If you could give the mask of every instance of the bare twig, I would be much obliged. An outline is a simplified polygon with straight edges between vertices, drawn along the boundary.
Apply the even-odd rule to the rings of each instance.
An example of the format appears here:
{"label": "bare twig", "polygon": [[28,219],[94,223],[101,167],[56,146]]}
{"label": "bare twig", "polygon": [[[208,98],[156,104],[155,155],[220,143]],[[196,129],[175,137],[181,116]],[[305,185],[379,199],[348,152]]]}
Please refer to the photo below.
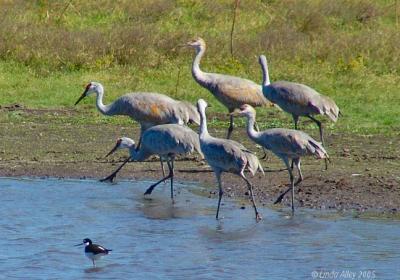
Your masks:
{"label": "bare twig", "polygon": [[237,10],[239,6],[240,0],[235,0],[235,4],[234,8],[233,17],[232,25],[230,37],[230,47],[231,55],[233,58],[233,36],[235,24],[236,18]]}
{"label": "bare twig", "polygon": [[73,0],[70,0],[65,6],[63,10],[60,14],[58,19],[61,20],[61,19],[64,15],[68,8],[72,3]]}
{"label": "bare twig", "polygon": [[175,97],[179,96],[178,95],[178,91],[180,79],[181,69],[182,66],[180,64],[178,68],[177,79],[175,87]]}

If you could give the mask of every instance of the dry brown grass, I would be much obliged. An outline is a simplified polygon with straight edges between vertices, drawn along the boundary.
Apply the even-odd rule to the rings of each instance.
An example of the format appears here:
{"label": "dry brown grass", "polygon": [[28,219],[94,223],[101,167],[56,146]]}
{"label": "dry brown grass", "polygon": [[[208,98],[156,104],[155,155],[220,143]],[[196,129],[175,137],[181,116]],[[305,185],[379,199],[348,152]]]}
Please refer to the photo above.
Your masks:
{"label": "dry brown grass", "polygon": [[[369,68],[374,71],[387,72],[399,72],[400,43],[400,31],[389,23],[394,21],[395,11],[390,3],[367,0],[348,0],[328,1],[328,0],[241,1],[238,13],[237,31],[235,35],[236,61],[227,61],[229,28],[233,5],[232,1],[216,1],[202,2],[189,0],[171,1],[167,0],[135,1],[122,0],[116,1],[25,1],[16,1],[1,1],[0,6],[0,59],[5,60],[13,60],[27,65],[36,71],[72,70],[92,68],[107,68],[116,65],[145,65],[149,67],[156,67],[161,59],[179,60],[181,55],[176,46],[185,42],[188,38],[200,35],[206,38],[210,47],[208,52],[214,59],[219,68],[239,67],[251,63],[256,55],[264,53],[278,61],[292,61],[302,63],[306,61],[328,63],[339,70]],[[258,16],[259,27],[249,21],[256,21]]]}

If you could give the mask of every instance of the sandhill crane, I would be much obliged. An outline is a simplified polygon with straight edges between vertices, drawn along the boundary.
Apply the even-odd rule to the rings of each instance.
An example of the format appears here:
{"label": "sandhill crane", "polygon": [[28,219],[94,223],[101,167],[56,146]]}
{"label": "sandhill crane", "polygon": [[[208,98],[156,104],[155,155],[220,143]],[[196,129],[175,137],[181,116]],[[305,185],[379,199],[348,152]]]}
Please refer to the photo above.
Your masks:
{"label": "sandhill crane", "polygon": [[[125,148],[129,149],[130,157],[125,162],[125,163],[130,159],[134,161],[143,161],[153,155],[157,155],[161,158],[165,158],[169,169],[169,174],[151,186],[146,190],[145,195],[151,194],[154,188],[163,181],[170,179],[171,183],[171,198],[173,202],[174,159],[176,155],[183,154],[187,154],[196,151],[203,157],[200,147],[198,134],[189,128],[188,127],[176,124],[165,124],[163,125],[154,126],[144,131],[142,138],[142,143],[139,149],[135,146],[135,142],[131,139],[126,137],[119,138],[115,146],[107,155],[114,153],[117,149],[121,149]],[[119,167],[116,172],[120,171]]]}
{"label": "sandhill crane", "polygon": [[[258,84],[250,80],[228,75],[224,75],[220,74],[203,72],[200,68],[200,61],[206,49],[206,43],[201,37],[187,43],[187,45],[196,49],[196,55],[192,65],[192,75],[193,77],[199,85],[209,90],[221,104],[228,108],[229,112],[232,112],[244,104],[251,104],[253,107],[271,105],[263,95],[262,91],[262,87]],[[230,125],[228,130],[227,137],[229,140],[234,126],[233,117],[231,114],[230,119]],[[258,130],[257,125],[256,128]]]}
{"label": "sandhill crane", "polygon": [[[291,205],[292,209],[292,213],[294,213],[294,187],[302,181],[303,177],[300,166],[300,157],[308,155],[314,155],[317,159],[329,158],[326,151],[322,145],[307,134],[301,131],[290,129],[276,128],[258,132],[254,130],[254,123],[256,119],[256,112],[252,106],[246,104],[246,105],[241,106],[240,111],[232,113],[247,117],[247,132],[249,137],[256,143],[270,150],[284,162],[288,170],[290,179],[290,187],[279,197],[275,203],[280,202],[285,194],[292,189]],[[299,177],[296,183],[294,181],[293,171],[289,164],[290,158],[295,165],[298,171]]]}
{"label": "sandhill crane", "polygon": [[227,139],[216,138],[209,135],[208,131],[205,111],[208,104],[203,99],[199,99],[197,103],[197,107],[200,114],[200,131],[199,135],[200,141],[200,146],[206,160],[213,170],[216,176],[218,184],[219,192],[218,206],[216,215],[216,219],[218,219],[220,205],[223,193],[221,174],[224,172],[229,172],[240,176],[246,183],[249,189],[257,221],[261,220],[261,216],[258,212],[254,197],[252,185],[248,179],[246,178],[244,173],[245,169],[249,170],[253,176],[258,171],[264,173],[263,169],[257,157],[248,150],[241,144],[235,141]]}
{"label": "sandhill crane", "polygon": [[[139,123],[141,128],[141,134],[148,128],[156,125],[172,123],[183,124],[193,122],[199,124],[199,116],[194,106],[187,102],[175,100],[165,95],[157,93],[138,92],[126,94],[118,98],[112,103],[108,105],[104,105],[103,102],[104,88],[100,83],[92,82],[86,86],[85,90],[75,104],[76,105],[87,96],[92,94],[96,94],[96,105],[98,109],[102,114],[110,116],[115,115],[124,115],[128,116]],[[139,147],[141,141],[139,139]]]}
{"label": "sandhill crane", "polygon": [[259,58],[259,62],[261,66],[263,74],[263,81],[262,88],[264,96],[271,102],[278,105],[282,109],[292,115],[294,121],[295,129],[297,129],[298,120],[300,116],[306,116],[317,124],[319,128],[320,138],[323,145],[325,146],[323,135],[322,123],[312,116],[317,115],[327,115],[332,121],[336,122],[340,114],[339,108],[331,98],[320,94],[313,89],[303,84],[296,83],[285,81],[278,81],[270,84],[270,82],[266,57],[262,54]]}

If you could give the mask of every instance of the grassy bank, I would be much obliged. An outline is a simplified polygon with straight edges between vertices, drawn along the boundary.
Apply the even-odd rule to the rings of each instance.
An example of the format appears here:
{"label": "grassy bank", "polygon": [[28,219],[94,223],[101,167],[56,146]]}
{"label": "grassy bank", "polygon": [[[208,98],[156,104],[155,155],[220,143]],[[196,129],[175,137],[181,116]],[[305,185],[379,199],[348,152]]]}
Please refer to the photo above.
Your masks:
{"label": "grassy bank", "polygon": [[[240,1],[234,36],[234,57],[230,53],[230,32],[234,1],[164,1],[160,0],[146,1],[1,1],[0,50],[0,106],[17,103],[30,108],[70,108],[81,93],[85,84],[90,81],[99,81],[105,86],[107,102],[128,91],[154,91],[168,94],[176,98],[194,101],[201,97],[213,104],[212,112],[223,112],[222,107],[208,92],[197,85],[191,76],[190,67],[193,56],[193,50],[175,47],[194,37],[202,36],[209,45],[202,66],[205,71],[233,74],[259,81],[262,73],[256,59],[259,54],[266,54],[269,61],[271,79],[302,82],[333,98],[341,108],[344,116],[336,125],[330,125],[331,129],[362,134],[398,134],[400,127],[400,47],[400,29],[398,17],[400,7],[396,7],[396,1],[351,1],[347,0],[331,1]],[[59,121],[89,123],[130,123],[124,118],[105,118],[96,113],[93,99],[84,101],[78,108],[80,117],[66,115],[52,119]],[[270,113],[271,110],[259,110],[264,127],[289,126],[292,120],[286,114],[277,112]],[[2,110],[0,117],[1,122],[19,122],[32,120],[30,115]],[[307,125],[307,129],[315,129],[313,125]],[[215,121],[215,126],[222,123]],[[177,87],[178,72],[180,76]]]}

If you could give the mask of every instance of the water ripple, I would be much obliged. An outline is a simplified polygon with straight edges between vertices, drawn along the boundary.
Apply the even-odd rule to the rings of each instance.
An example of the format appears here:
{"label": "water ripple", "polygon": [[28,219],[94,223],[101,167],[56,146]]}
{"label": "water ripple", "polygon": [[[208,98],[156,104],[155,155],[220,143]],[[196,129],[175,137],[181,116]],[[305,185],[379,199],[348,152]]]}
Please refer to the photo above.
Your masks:
{"label": "water ripple", "polygon": [[[186,190],[197,186],[178,184],[174,206],[169,197],[169,186],[159,186],[150,198],[144,198],[143,192],[151,182],[120,182],[112,186],[95,181],[17,179],[0,178],[1,195],[0,200],[0,209],[3,214],[0,224],[0,275],[6,279],[25,279],[28,274],[30,279],[222,279],[310,279],[311,271],[352,270],[368,269],[375,270],[380,279],[395,279],[399,272],[400,223],[395,221],[379,221],[344,218],[334,214],[299,210],[294,217],[288,218],[288,210],[273,211],[265,208],[260,209],[264,218],[260,223],[255,223],[253,211],[249,208],[242,210],[234,203],[226,199],[220,213],[225,218],[218,221],[214,218],[217,200],[198,196]],[[113,250],[110,255],[99,261],[97,268],[92,268],[91,262],[84,256],[83,247],[72,246],[87,237]]]}

